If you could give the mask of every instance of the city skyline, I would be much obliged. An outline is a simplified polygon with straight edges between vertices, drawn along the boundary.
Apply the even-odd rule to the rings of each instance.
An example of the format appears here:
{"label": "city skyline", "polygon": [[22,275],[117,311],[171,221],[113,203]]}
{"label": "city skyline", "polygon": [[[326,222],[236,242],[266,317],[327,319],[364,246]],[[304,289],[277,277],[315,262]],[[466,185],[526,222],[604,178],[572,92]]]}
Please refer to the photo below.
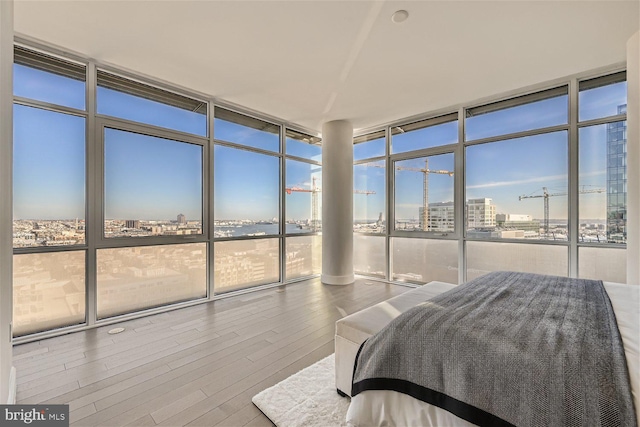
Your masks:
{"label": "city skyline", "polygon": [[[202,220],[203,202],[202,178],[203,148],[197,145],[106,128],[105,133],[105,219],[167,220],[180,210],[191,220]],[[50,220],[84,219],[86,199],[85,121],[82,117],[20,105],[15,105],[14,215],[15,219]],[[279,135],[273,131],[264,131],[215,118],[214,135],[218,139],[274,152],[274,156],[219,144],[214,145],[213,219],[235,219],[264,220],[279,217],[279,206],[284,196],[287,209],[284,220],[312,219],[312,192],[283,192],[280,186]],[[556,193],[568,192],[568,139],[565,131],[466,147],[465,199],[491,197],[499,213],[526,214],[536,218],[543,218],[541,201],[519,201],[518,196],[540,194],[543,186]],[[472,139],[564,123],[567,119],[567,94],[510,108],[471,116],[466,119],[466,138]],[[118,111],[117,116],[202,135],[202,115],[99,86],[98,91],[98,112],[108,114]],[[75,108],[84,108],[84,82],[15,64],[15,94]],[[359,170],[354,169],[354,189],[376,193],[367,195],[354,195],[356,221],[376,220],[381,212],[386,217],[384,169]],[[606,137],[604,129],[595,126],[580,128],[580,187],[606,187],[606,155],[593,155]],[[408,132],[392,131],[392,152],[457,143],[457,125],[455,121]],[[580,92],[580,120],[617,114],[617,106],[626,103],[626,81]],[[394,200],[396,218],[417,219],[421,206],[422,172],[394,171],[396,178]],[[311,190],[313,176],[321,192],[321,167],[287,158],[285,188],[300,187]],[[606,219],[606,194],[588,194],[580,197],[580,219]],[[452,183],[455,177],[431,175],[429,179],[429,201],[444,202],[453,200]],[[318,148],[287,137],[287,154],[319,160]],[[559,196],[550,201],[550,218],[561,220],[567,218],[568,198]],[[418,169],[422,159],[400,161]],[[432,156],[429,167],[437,170],[438,156]],[[374,142],[370,152],[381,155],[380,145]],[[443,169],[453,169],[450,161]]]}

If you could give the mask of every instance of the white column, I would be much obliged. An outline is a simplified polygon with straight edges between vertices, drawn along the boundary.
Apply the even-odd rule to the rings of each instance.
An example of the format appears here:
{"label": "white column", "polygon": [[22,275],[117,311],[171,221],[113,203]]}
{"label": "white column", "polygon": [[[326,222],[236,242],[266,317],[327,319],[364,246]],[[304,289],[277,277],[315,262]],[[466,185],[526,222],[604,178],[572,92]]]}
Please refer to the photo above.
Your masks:
{"label": "white column", "polygon": [[353,261],[353,128],[349,121],[330,121],[323,125],[322,136],[322,272],[322,283],[334,285],[346,285],[354,282]]}
{"label": "white column", "polygon": [[627,114],[627,284],[640,285],[640,235],[640,98],[640,32],[636,32],[627,43],[627,83],[628,87]]}
{"label": "white column", "polygon": [[15,397],[15,370],[12,370],[12,358],[11,327],[13,306],[12,297],[12,173],[13,123],[12,105],[13,91],[12,75],[13,53],[13,0],[0,0],[0,404],[10,403]]}

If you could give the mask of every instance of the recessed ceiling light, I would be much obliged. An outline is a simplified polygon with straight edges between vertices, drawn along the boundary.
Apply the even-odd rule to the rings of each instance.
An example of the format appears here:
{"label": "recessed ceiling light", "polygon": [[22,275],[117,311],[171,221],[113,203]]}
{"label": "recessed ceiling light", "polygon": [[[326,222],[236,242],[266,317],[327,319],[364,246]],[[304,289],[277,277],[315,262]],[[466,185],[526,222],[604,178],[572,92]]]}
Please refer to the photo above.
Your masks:
{"label": "recessed ceiling light", "polygon": [[409,14],[406,10],[399,10],[395,12],[394,12],[391,18],[392,22],[397,23],[401,23],[405,21],[408,18]]}

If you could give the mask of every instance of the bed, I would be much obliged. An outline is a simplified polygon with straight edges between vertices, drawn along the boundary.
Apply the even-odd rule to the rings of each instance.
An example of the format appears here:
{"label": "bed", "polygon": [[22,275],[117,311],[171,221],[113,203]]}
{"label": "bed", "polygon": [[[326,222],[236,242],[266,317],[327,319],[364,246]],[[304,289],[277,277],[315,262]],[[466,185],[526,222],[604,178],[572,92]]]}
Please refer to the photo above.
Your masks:
{"label": "bed", "polygon": [[[460,426],[464,427],[477,425],[461,418],[448,411],[414,398],[407,394],[391,390],[367,390],[355,394],[352,398],[347,417],[347,423],[351,426],[391,425],[400,426]],[[620,333],[630,380],[631,400],[636,409],[632,409],[637,420],[640,410],[640,386],[639,382],[640,370],[640,297],[639,288],[635,286],[605,282],[604,287],[609,298],[615,315],[615,322]],[[483,425],[499,425],[488,422]],[[448,288],[442,288],[443,293]]]}

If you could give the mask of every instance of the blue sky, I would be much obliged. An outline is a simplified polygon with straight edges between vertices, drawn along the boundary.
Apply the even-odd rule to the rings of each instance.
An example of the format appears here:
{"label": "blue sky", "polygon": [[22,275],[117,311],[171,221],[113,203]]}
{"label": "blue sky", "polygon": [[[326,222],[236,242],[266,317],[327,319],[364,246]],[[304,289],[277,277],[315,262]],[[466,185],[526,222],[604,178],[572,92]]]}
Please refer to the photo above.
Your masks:
{"label": "blue sky", "polygon": [[52,112],[45,110],[23,106],[14,105],[14,218],[19,219],[83,219],[85,215],[85,118]]}
{"label": "blue sky", "polygon": [[203,148],[198,145],[185,143],[107,128],[105,134],[105,219],[147,219],[152,220],[175,219],[180,212],[189,220],[202,220],[202,168]]}
{"label": "blue sky", "polygon": [[[274,217],[279,217],[279,195],[280,161],[277,156],[271,156],[224,146],[216,145],[214,153],[214,193],[215,219],[270,219]],[[232,200],[233,204],[226,202]]]}
{"label": "blue sky", "polygon": [[97,113],[158,126],[207,137],[207,119],[206,115],[171,106],[161,103],[98,86],[97,91]]}
{"label": "blue sky", "polygon": [[467,118],[465,129],[466,140],[470,141],[500,135],[530,130],[545,127],[564,124],[568,123],[568,96],[565,95],[513,107]]}
{"label": "blue sky", "polygon": [[220,140],[238,143],[249,147],[258,148],[275,152],[279,152],[279,134],[263,131],[216,118],[214,121],[214,135],[215,139]]}
{"label": "blue sky", "polygon": [[[545,186],[551,194],[568,192],[568,139],[566,131],[466,147],[466,198],[492,198],[498,213],[528,214],[536,218],[543,218],[543,198],[518,200],[520,195],[542,195]],[[466,133],[468,141],[565,123],[567,119],[568,96],[561,96],[537,102],[471,117],[466,120]],[[579,160],[580,186],[586,190],[606,187],[606,125],[581,128],[579,135]],[[617,114],[617,106],[626,103],[626,82],[580,92],[580,119],[587,120]],[[393,153],[451,144],[457,141],[457,121],[392,136]],[[396,171],[395,211],[397,219],[418,219],[418,209],[422,206],[422,172]],[[606,193],[580,194],[580,220],[606,218]],[[445,175],[429,174],[429,202],[453,201],[453,179]],[[555,196],[550,199],[550,218],[567,220],[568,214],[568,196]],[[429,169],[442,169],[453,170],[453,154],[429,157]],[[424,168],[424,158],[399,162],[395,165]],[[374,215],[356,202],[355,209],[356,216],[366,214],[368,219],[373,219]]]}
{"label": "blue sky", "polygon": [[383,156],[386,154],[385,147],[385,138],[378,138],[378,139],[356,144],[354,146],[354,161],[362,160],[364,159]]}
{"label": "blue sky", "polygon": [[[313,189],[313,180],[315,177],[315,186],[322,191],[322,170],[320,166],[290,159],[286,159],[286,188],[291,188],[296,187],[306,189]],[[298,220],[311,219],[312,214],[311,210],[313,193],[307,192],[295,192],[293,190],[291,194],[286,194],[286,220]],[[318,218],[322,219],[322,192],[317,193],[318,201]]]}
{"label": "blue sky", "polygon": [[85,109],[85,82],[68,78],[17,64],[14,64],[14,95],[60,105],[81,110]]}
{"label": "blue sky", "polygon": [[[543,199],[526,199],[519,201],[518,197],[522,195],[542,195],[542,187],[547,187],[550,193],[568,192],[568,137],[566,131],[552,133],[467,147],[466,152],[466,181],[467,199],[487,197],[493,199],[497,213],[528,214],[536,218],[543,218]],[[557,196],[550,199],[550,218],[559,219],[567,219],[568,196]]]}
{"label": "blue sky", "polygon": [[[393,154],[415,150],[457,143],[458,141],[458,123],[456,119],[455,121],[450,122],[402,133],[397,133],[392,136],[392,152]],[[395,131],[400,128],[394,128]]]}
{"label": "blue sky", "polygon": [[386,183],[384,161],[376,161],[354,166],[354,189],[362,191],[374,191],[376,194],[354,194],[353,198],[354,202],[354,220],[370,220],[374,221],[378,219],[380,212],[386,220],[385,196],[386,192]]}
{"label": "blue sky", "polygon": [[[202,202],[202,150],[200,146],[108,129],[105,136],[105,217],[117,219],[174,219],[179,212],[191,219],[200,219]],[[85,218],[85,123],[82,117],[16,105],[15,109],[14,214],[15,219],[64,219]],[[551,134],[472,146],[466,149],[466,198],[491,197],[500,213],[530,214],[542,218],[542,199],[518,200],[518,196],[541,194],[544,186],[552,192],[567,192],[568,146],[566,131]],[[215,219],[268,219],[279,216],[279,157],[216,145],[214,175]],[[468,140],[567,123],[567,96],[554,98],[469,118],[465,121]],[[98,112],[199,135],[206,135],[206,116],[104,88],[98,88]],[[14,91],[16,95],[83,110],[85,101],[84,83],[15,64]],[[606,183],[605,125],[580,130],[580,184],[602,189]],[[354,216],[356,220],[375,220],[384,209],[385,181],[383,168],[357,166],[353,169],[355,189],[375,191],[375,195],[354,195]],[[392,136],[393,153],[456,143],[458,126],[456,121]],[[618,105],[626,103],[626,82],[580,93],[580,116],[582,120],[616,114]],[[397,219],[417,218],[422,201],[422,172],[396,171],[395,207]],[[275,152],[279,149],[278,135],[215,119],[215,138]],[[321,188],[321,168],[304,162],[285,160],[286,187],[311,188],[313,175]],[[311,193],[294,192],[286,196],[287,219],[307,219],[311,217]],[[453,201],[453,177],[430,174],[429,179],[429,201]],[[604,218],[606,194],[581,195],[581,219]],[[321,149],[287,138],[287,154],[317,160],[321,159]],[[384,155],[384,139],[357,145],[354,149],[355,159]],[[567,197],[550,198],[551,218],[567,218]],[[429,168],[453,170],[453,153],[429,157]],[[400,162],[396,165],[423,168],[422,158]]]}

